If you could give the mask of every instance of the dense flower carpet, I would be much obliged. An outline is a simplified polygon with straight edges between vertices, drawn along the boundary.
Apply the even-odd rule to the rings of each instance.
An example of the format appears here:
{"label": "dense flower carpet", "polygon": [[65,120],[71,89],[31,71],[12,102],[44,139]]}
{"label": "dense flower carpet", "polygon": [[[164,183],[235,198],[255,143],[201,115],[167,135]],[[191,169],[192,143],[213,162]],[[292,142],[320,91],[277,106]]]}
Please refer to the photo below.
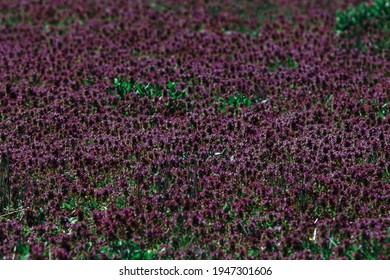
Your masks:
{"label": "dense flower carpet", "polygon": [[0,259],[390,259],[390,172],[389,86],[390,0],[362,1],[290,0],[266,1],[262,0],[120,1],[28,1],[0,0]]}

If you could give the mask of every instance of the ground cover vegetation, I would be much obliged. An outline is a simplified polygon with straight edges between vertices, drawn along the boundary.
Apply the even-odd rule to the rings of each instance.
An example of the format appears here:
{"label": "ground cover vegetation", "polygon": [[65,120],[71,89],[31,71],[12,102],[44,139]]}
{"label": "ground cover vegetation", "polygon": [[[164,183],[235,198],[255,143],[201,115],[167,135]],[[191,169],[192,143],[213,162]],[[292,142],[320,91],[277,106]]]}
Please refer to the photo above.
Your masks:
{"label": "ground cover vegetation", "polygon": [[28,1],[0,0],[0,259],[388,259],[390,250],[389,95],[389,1],[264,0],[128,1]]}

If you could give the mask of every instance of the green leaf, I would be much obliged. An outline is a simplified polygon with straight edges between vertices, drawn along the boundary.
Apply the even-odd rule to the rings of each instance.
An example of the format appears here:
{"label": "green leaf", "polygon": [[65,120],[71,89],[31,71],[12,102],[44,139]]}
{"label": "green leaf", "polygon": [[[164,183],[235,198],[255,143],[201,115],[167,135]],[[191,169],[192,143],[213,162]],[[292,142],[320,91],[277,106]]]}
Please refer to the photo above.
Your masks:
{"label": "green leaf", "polygon": [[382,119],[385,119],[389,112],[389,110],[387,106],[389,104],[385,103],[379,110],[379,114]]}
{"label": "green leaf", "polygon": [[65,203],[64,201],[63,205],[63,209],[64,208],[68,210],[71,210],[72,208],[70,204],[69,203]]}
{"label": "green leaf", "polygon": [[248,254],[250,257],[258,257],[259,256],[259,252],[255,250],[250,250]]}
{"label": "green leaf", "polygon": [[167,84],[168,89],[172,91],[176,91],[176,87],[177,83],[173,82],[168,82],[168,86]]}
{"label": "green leaf", "polygon": [[21,254],[20,255],[19,259],[21,260],[25,260],[29,259],[30,253],[30,246],[21,242],[19,242],[17,246],[17,253]]}
{"label": "green leaf", "polygon": [[76,224],[78,222],[78,218],[76,217],[72,217],[68,219],[71,224]]}

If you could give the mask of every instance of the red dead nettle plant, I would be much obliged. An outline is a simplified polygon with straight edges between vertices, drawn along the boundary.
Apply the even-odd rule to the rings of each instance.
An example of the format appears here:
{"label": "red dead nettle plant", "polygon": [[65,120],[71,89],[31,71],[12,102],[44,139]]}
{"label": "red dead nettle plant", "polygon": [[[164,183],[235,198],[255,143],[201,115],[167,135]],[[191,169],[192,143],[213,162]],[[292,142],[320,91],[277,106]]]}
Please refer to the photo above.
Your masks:
{"label": "red dead nettle plant", "polygon": [[389,63],[385,29],[378,28],[388,1],[360,5],[362,1],[289,1],[205,1],[132,1],[100,1],[93,5],[68,0],[42,4],[23,1],[3,1],[0,5],[0,163],[0,259],[389,259],[389,138]]}

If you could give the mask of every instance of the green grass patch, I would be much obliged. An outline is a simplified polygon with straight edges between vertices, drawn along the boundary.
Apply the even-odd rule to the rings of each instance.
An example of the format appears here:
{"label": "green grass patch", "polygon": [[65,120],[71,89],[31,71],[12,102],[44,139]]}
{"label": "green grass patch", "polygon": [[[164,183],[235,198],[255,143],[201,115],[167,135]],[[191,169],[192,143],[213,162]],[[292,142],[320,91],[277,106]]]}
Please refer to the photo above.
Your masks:
{"label": "green grass patch", "polygon": [[256,98],[244,95],[240,93],[226,98],[219,97],[221,98],[217,98],[217,100],[221,102],[222,104],[220,108],[222,111],[226,113],[228,107],[232,107],[235,109],[239,109],[243,107],[250,107],[255,104],[261,102],[267,102],[267,99],[263,100],[261,100],[258,98]]}
{"label": "green grass patch", "polygon": [[153,98],[158,97],[169,96],[175,101],[179,99],[185,98],[188,94],[188,89],[180,90],[177,89],[178,83],[176,82],[168,82],[165,88],[159,85],[155,85],[148,83],[143,83],[132,80],[127,80],[116,78],[113,81],[114,88],[108,89],[109,94],[117,95],[122,101],[126,95],[133,93],[138,97],[144,97]]}
{"label": "green grass patch", "polygon": [[344,11],[338,11],[336,15],[336,25],[335,30],[336,34],[346,37],[348,39],[355,39],[355,47],[361,50],[368,48],[362,41],[362,36],[368,32],[377,33],[382,32],[384,38],[383,40],[371,41],[369,42],[376,47],[378,51],[382,51],[384,49],[390,50],[390,0],[376,0],[371,6],[366,3],[362,3],[356,7],[351,7]]}
{"label": "green grass patch", "polygon": [[288,56],[284,61],[282,60],[278,60],[273,64],[268,67],[268,69],[270,72],[274,72],[278,70],[283,67],[290,69],[297,69],[298,67],[299,66],[297,61],[293,60],[291,56]]}
{"label": "green grass patch", "polygon": [[101,249],[101,252],[107,254],[108,258],[110,259],[133,260],[149,260],[156,259],[159,248],[151,250],[147,250],[143,249],[135,242],[131,240],[122,240],[121,239],[111,242],[106,246]]}

